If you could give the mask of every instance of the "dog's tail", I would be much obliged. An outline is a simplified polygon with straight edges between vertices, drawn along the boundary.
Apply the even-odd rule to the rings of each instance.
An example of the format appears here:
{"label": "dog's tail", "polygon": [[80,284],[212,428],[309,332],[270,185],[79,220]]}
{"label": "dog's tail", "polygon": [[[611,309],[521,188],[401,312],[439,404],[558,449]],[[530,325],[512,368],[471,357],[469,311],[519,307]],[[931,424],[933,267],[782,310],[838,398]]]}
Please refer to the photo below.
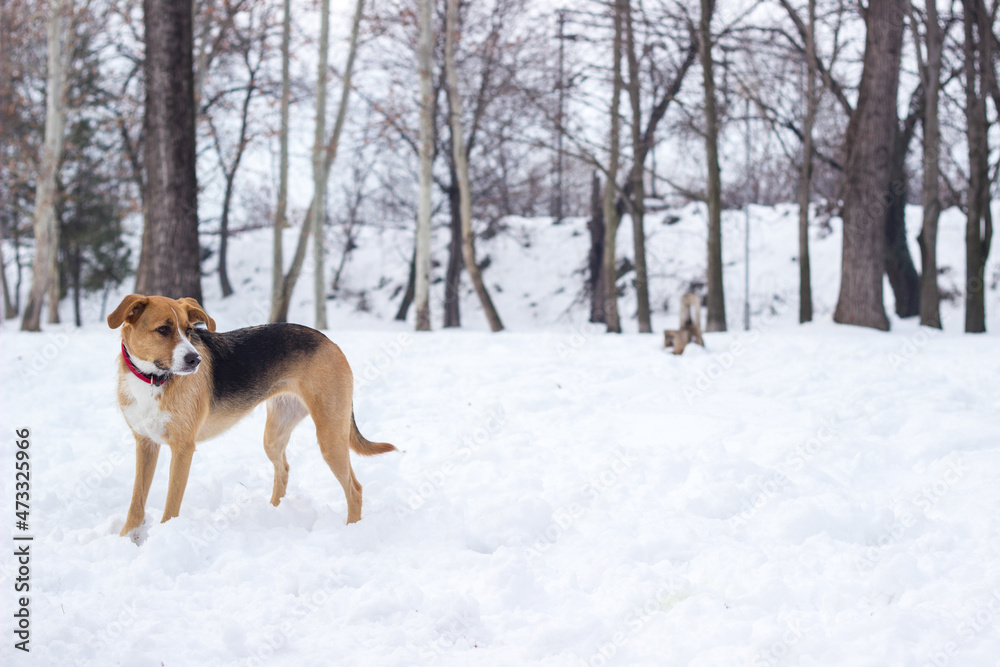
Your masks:
{"label": "dog's tail", "polygon": [[350,447],[357,453],[361,455],[368,456],[380,454],[396,450],[397,449],[394,445],[387,443],[374,443],[367,440],[360,432],[358,428],[352,410],[352,419],[350,443]]}

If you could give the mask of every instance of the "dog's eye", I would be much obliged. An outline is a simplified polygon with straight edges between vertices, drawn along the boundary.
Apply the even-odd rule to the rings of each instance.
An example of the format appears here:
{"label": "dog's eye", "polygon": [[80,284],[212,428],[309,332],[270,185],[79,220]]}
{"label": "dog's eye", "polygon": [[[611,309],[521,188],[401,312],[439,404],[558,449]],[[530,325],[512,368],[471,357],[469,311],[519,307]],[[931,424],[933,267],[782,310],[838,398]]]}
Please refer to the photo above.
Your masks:
{"label": "dog's eye", "polygon": [[163,336],[169,336],[171,333],[171,329],[166,326],[162,326],[158,328],[157,327],[156,332]]}

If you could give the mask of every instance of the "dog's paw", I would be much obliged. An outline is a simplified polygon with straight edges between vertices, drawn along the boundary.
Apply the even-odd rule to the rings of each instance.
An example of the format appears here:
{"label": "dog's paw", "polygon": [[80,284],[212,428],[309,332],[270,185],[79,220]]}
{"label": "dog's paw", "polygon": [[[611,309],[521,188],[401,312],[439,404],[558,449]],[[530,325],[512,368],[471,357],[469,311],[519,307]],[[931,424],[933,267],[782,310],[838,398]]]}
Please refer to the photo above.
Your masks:
{"label": "dog's paw", "polygon": [[148,539],[149,529],[148,522],[144,521],[141,525],[124,535],[126,537],[133,542],[136,546],[140,546]]}

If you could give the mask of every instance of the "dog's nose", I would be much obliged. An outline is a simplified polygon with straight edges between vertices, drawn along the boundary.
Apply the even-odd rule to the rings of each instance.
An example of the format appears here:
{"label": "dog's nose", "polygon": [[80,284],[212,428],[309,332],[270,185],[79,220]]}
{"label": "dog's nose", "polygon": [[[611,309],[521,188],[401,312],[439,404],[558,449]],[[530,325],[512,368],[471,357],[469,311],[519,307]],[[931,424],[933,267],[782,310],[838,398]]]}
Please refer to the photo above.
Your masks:
{"label": "dog's nose", "polygon": [[185,365],[189,367],[193,367],[199,364],[201,360],[200,355],[196,352],[192,351],[185,354],[184,361]]}

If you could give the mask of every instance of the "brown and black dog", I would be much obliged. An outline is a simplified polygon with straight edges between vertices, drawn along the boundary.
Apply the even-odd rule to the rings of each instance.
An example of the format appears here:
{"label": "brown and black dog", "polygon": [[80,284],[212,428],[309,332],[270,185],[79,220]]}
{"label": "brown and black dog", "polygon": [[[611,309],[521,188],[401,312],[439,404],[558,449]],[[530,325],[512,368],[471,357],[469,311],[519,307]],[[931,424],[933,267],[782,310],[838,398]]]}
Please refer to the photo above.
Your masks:
{"label": "brown and black dog", "polygon": [[217,334],[214,321],[193,298],[172,299],[158,296],[128,295],[107,319],[112,330],[121,326],[122,347],[119,359],[118,402],[136,440],[136,475],[130,508],[121,535],[140,527],[161,444],[171,447],[169,486],[162,521],[178,516],[196,444],[225,432],[264,400],[268,404],[263,446],[276,471],[271,502],[277,506],[286,491],[289,467],[284,453],[292,430],[308,414],[313,418],[322,455],[345,491],[349,524],[361,519],[362,489],[351,467],[349,449],[366,456],[396,450],[392,444],[368,442],[358,431],[352,408],[353,376],[342,350],[317,330],[295,324],[269,324]]}
{"label": "brown and black dog", "polygon": [[693,341],[705,348],[700,326],[700,317],[701,301],[699,295],[688,293],[682,296],[680,316],[680,328],[676,330],[664,330],[664,347],[673,347],[675,356],[682,354],[688,343]]}

